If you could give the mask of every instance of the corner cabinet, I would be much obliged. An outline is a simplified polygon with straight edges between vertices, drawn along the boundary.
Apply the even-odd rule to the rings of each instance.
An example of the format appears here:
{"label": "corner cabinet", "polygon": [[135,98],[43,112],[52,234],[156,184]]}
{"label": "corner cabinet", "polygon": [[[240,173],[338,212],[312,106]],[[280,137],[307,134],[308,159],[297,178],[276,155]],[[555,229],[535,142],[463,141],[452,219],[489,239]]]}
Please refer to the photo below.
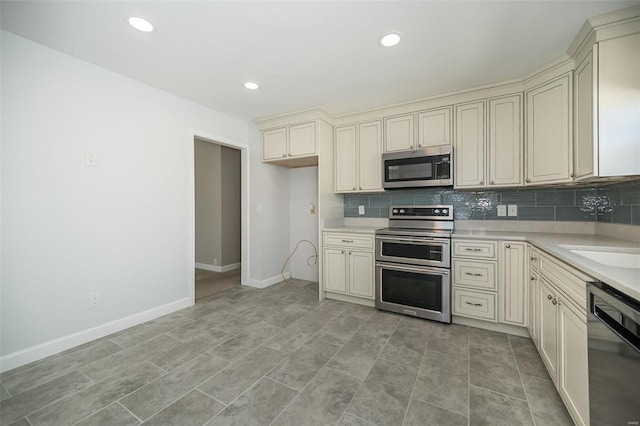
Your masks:
{"label": "corner cabinet", "polygon": [[573,181],[572,116],[572,71],[525,92],[526,106],[526,175],[525,184],[561,183]]}
{"label": "corner cabinet", "polygon": [[[374,299],[374,235],[327,232],[323,232],[323,281],[322,286],[323,290],[337,298],[341,295],[348,297],[362,298],[372,300]],[[356,301],[352,299],[343,299],[350,301]]]}
{"label": "corner cabinet", "polygon": [[347,126],[335,127],[335,189],[335,193],[370,192],[382,191],[382,121],[372,121]]}

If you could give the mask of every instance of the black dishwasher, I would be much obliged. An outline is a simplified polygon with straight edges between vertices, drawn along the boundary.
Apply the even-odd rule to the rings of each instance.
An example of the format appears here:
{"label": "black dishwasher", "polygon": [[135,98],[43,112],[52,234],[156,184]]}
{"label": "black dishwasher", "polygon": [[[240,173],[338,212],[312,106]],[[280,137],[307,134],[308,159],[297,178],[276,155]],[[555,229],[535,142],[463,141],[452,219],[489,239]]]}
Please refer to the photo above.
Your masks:
{"label": "black dishwasher", "polygon": [[588,324],[588,350],[590,421],[592,425],[640,425],[640,303],[626,295],[603,283],[589,283],[587,287],[589,301]]}

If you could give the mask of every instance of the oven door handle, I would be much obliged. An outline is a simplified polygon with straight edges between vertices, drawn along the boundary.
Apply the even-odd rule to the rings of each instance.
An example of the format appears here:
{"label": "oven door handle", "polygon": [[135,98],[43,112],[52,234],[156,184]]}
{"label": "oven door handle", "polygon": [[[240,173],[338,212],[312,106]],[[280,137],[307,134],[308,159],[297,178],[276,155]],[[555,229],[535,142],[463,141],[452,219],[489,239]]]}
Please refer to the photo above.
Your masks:
{"label": "oven door handle", "polygon": [[435,243],[445,245],[449,245],[449,240],[443,239],[436,239],[428,238],[414,239],[400,238],[381,236],[375,237],[382,241],[396,241],[406,243]]}
{"label": "oven door handle", "polygon": [[409,272],[428,273],[435,273],[441,275],[449,275],[449,271],[445,269],[436,268],[414,267],[404,266],[393,264],[376,262],[376,267],[380,267],[393,270],[405,271]]}

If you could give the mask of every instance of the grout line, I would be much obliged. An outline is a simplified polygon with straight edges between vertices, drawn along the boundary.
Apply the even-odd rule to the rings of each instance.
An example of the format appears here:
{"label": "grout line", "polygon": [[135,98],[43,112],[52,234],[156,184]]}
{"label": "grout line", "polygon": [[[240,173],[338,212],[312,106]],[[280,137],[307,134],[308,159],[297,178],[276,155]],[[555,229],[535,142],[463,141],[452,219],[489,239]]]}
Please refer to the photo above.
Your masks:
{"label": "grout line", "polygon": [[532,411],[531,404],[529,400],[524,382],[522,378],[522,374],[518,365],[518,361],[510,339],[508,338],[510,349],[511,347],[511,353],[514,359],[515,364],[523,391],[530,415],[534,426],[537,425]]}
{"label": "grout line", "polygon": [[78,372],[88,380],[90,381],[92,385],[96,383],[95,381],[90,378],[84,373],[79,369],[75,369],[77,370],[73,370]]}
{"label": "grout line", "polygon": [[29,425],[33,426],[33,425],[30,420],[29,420],[27,416],[22,417],[27,421]]}
{"label": "grout line", "polygon": [[114,403],[118,405],[121,407],[127,412],[130,414],[141,423],[144,421],[137,416],[131,411],[126,407],[118,401],[117,401]]}

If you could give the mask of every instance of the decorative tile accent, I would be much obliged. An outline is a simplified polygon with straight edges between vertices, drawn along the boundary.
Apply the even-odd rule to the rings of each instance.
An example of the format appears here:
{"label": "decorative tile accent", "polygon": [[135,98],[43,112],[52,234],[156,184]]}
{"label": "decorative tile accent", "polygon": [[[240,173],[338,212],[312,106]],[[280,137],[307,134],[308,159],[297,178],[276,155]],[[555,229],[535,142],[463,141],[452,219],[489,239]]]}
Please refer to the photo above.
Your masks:
{"label": "decorative tile accent", "polygon": [[[443,188],[389,190],[384,193],[366,194],[348,194],[344,196],[344,217],[370,217],[387,218],[389,205],[427,205],[448,204],[454,205],[455,220],[515,220],[603,222],[640,225],[640,179],[634,181],[579,188],[529,188],[477,191],[463,191]],[[518,217],[497,217],[497,206],[501,204],[518,204]],[[365,205],[365,215],[359,216],[358,205]]]}

